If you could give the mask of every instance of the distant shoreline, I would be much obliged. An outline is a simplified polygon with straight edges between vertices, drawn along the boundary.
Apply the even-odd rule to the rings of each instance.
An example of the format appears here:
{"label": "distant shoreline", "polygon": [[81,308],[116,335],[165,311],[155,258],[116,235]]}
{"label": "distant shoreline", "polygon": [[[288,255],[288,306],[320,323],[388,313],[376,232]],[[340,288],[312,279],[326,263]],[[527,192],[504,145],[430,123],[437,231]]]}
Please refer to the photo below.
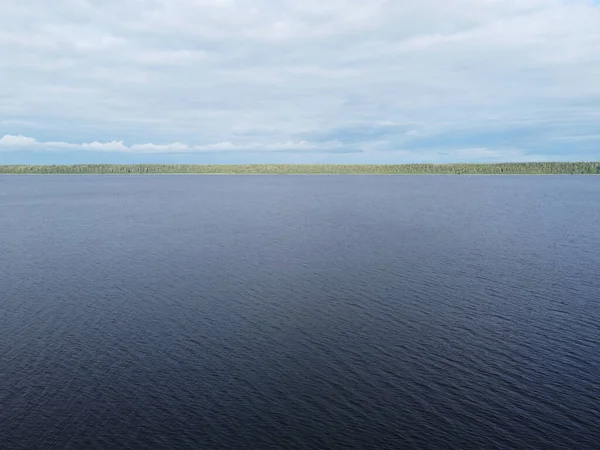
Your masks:
{"label": "distant shoreline", "polygon": [[156,164],[87,164],[65,165],[0,165],[0,174],[51,174],[150,175],[172,174],[225,175],[333,175],[341,174],[350,175],[502,175],[600,174],[600,162],[534,162],[530,163],[459,164],[433,164],[365,165],[299,164],[258,164],[236,165]]}

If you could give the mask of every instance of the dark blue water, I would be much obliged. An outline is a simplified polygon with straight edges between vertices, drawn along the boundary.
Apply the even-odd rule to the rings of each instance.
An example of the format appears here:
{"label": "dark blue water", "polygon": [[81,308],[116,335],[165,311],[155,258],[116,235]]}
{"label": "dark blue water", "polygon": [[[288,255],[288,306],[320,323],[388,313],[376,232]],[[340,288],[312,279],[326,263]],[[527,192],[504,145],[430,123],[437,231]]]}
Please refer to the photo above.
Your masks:
{"label": "dark blue water", "polygon": [[569,176],[0,176],[0,447],[4,449],[157,448],[321,449],[478,448],[598,449],[600,445],[600,178]]}

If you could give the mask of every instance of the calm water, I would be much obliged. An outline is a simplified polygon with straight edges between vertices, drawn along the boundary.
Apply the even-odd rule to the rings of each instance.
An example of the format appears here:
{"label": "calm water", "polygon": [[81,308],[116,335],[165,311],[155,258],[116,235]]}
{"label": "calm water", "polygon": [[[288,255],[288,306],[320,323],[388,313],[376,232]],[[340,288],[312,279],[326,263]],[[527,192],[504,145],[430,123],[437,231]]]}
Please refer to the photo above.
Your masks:
{"label": "calm water", "polygon": [[600,178],[566,176],[5,176],[0,177],[0,447],[8,449],[91,448],[261,448],[317,449],[482,448],[600,448]]}

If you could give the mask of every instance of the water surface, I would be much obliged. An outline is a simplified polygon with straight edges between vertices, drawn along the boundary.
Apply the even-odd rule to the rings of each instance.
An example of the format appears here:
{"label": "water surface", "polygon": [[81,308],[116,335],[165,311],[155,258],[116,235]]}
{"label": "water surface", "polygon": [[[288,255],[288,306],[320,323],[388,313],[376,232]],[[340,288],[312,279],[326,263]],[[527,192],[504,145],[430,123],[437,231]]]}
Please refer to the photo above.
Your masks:
{"label": "water surface", "polygon": [[307,449],[490,448],[596,449],[600,443],[600,178],[578,176],[1,176],[0,181],[0,441],[6,449],[153,448],[272,448]]}

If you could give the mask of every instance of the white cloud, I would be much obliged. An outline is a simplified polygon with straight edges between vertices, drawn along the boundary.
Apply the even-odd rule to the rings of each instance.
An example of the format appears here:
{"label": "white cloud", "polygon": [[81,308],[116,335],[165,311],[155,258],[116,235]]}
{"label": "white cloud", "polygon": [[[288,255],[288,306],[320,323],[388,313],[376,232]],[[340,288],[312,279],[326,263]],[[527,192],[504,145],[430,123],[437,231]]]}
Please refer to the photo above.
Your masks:
{"label": "white cloud", "polygon": [[228,141],[210,144],[192,146],[178,142],[166,144],[157,144],[151,143],[127,145],[122,141],[75,143],[49,141],[41,142],[33,138],[19,135],[6,135],[0,138],[0,151],[13,151],[23,149],[34,151],[84,150],[99,152],[160,153],[184,153],[230,151],[240,152],[253,151],[316,151],[329,151],[341,148],[342,144],[334,141],[324,142],[292,141],[266,144],[250,143],[233,143]]}
{"label": "white cloud", "polygon": [[55,142],[39,142],[33,138],[22,136],[5,135],[0,140],[0,153],[26,150],[30,152],[61,152],[70,151],[99,152],[107,154],[172,155],[216,154],[226,152],[239,155],[250,154],[266,154],[277,155],[277,162],[296,163],[332,163],[339,162],[339,151],[343,152],[345,163],[375,163],[386,164],[390,163],[439,162],[499,162],[508,160],[518,162],[560,160],[586,160],[577,154],[572,158],[562,156],[551,158],[542,154],[532,154],[517,148],[458,148],[449,151],[443,148],[418,149],[412,148],[400,149],[385,141],[366,142],[356,145],[354,151],[348,151],[343,143],[335,141],[325,142],[310,142],[306,141],[273,143],[269,144],[220,142],[218,143],[192,146],[178,142],[167,144],[155,144],[151,143],[127,145],[120,141],[81,143]]}
{"label": "white cloud", "polygon": [[31,146],[36,144],[38,142],[33,138],[22,136],[4,135],[0,140],[0,147],[6,147],[10,148],[13,147],[18,148],[26,146]]}
{"label": "white cloud", "polygon": [[[407,151],[431,157],[431,146],[451,151],[482,147],[500,153],[497,158],[517,158],[506,149],[519,147],[528,155],[537,155],[573,136],[597,134],[600,113],[600,7],[591,0],[422,0],[418,2],[345,0],[104,0],[5,0],[0,3],[0,133],[6,140],[35,135],[48,146],[50,140],[91,143],[52,148],[133,152],[234,151],[241,148],[259,151],[282,150],[314,152],[356,147],[372,155],[377,151]],[[507,142],[495,143],[485,136],[505,130]],[[474,142],[453,142],[445,138],[454,132]],[[571,138],[566,152],[578,152],[577,139]],[[122,142],[174,142],[170,144],[126,144]],[[24,149],[32,143],[11,143]],[[523,139],[524,128],[531,137]]]}

